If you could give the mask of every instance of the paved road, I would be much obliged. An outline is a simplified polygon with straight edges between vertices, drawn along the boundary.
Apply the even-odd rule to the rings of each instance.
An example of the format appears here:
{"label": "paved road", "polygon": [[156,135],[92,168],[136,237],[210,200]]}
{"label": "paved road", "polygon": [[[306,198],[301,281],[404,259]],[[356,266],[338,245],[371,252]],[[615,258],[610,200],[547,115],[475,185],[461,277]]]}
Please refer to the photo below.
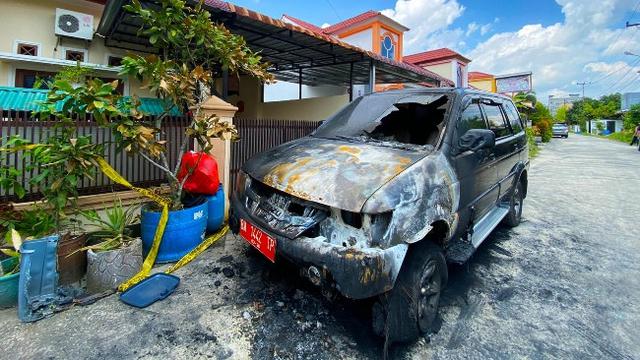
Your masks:
{"label": "paved road", "polygon": [[[525,202],[524,223],[514,230],[499,229],[486,241],[467,266],[450,268],[450,285],[443,296],[440,331],[415,343],[393,346],[388,354],[395,359],[542,358],[573,359],[597,358],[628,359],[640,357],[640,248],[638,212],[640,208],[640,153],[630,146],[596,138],[572,136],[568,139],[555,139],[543,149],[531,168],[529,196]],[[330,302],[287,267],[274,267],[247,249],[244,243],[229,237],[179,272],[182,282],[177,292],[165,300],[143,310],[130,309],[112,296],[90,306],[74,308],[34,324],[20,324],[15,317],[15,310],[0,311],[4,348],[0,358],[203,358],[316,359],[339,358],[381,358],[382,344],[369,330],[369,303],[341,300]]]}

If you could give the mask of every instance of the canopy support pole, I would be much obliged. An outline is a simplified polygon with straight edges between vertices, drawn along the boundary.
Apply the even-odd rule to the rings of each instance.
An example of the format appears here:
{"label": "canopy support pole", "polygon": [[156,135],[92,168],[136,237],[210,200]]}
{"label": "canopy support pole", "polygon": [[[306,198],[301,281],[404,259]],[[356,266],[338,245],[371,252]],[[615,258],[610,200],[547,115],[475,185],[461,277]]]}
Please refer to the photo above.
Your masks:
{"label": "canopy support pole", "polygon": [[375,64],[373,60],[370,61],[369,72],[369,84],[368,93],[373,93],[375,92],[376,74],[376,68]]}

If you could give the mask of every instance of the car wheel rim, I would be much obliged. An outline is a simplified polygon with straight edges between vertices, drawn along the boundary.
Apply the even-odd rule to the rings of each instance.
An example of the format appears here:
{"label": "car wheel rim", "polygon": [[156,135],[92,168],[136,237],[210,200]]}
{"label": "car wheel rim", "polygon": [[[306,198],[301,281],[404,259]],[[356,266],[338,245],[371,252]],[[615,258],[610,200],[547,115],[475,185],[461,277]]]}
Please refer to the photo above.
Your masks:
{"label": "car wheel rim", "polygon": [[424,332],[428,331],[436,316],[441,286],[441,278],[440,270],[435,260],[431,259],[427,264],[421,278],[420,286],[418,290],[419,299],[418,304],[418,318],[420,329]]}
{"label": "car wheel rim", "polygon": [[522,200],[520,194],[520,186],[516,186],[513,197],[513,206],[514,214],[518,217],[520,216],[522,204]]}

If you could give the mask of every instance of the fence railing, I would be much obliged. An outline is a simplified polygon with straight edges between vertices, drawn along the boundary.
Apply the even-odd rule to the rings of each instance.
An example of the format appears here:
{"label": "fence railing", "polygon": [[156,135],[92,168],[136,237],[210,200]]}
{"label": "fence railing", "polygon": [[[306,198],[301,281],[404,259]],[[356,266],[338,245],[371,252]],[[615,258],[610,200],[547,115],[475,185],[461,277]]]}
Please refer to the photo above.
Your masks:
{"label": "fence railing", "polygon": [[266,119],[247,119],[237,118],[233,120],[238,130],[241,140],[231,144],[231,187],[233,187],[238,173],[242,166],[248,159],[254,155],[295,139],[303,137],[310,134],[320,125],[321,121],[288,120]]}
{"label": "fence railing", "polygon": [[[106,159],[116,171],[133,184],[142,187],[159,185],[166,182],[165,174],[140,156],[117,151],[113,136],[110,130],[100,127],[88,117],[77,119],[77,135],[82,136],[91,136],[93,142],[104,145]],[[0,144],[4,144],[8,138],[14,135],[19,135],[32,142],[40,142],[53,133],[55,121],[40,121],[32,118],[29,111],[7,111],[0,110]],[[162,138],[167,141],[167,154],[170,165],[175,166],[185,128],[190,121],[188,117],[174,117],[164,118],[162,126]],[[30,185],[29,180],[38,174],[37,168],[29,171],[25,170],[26,160],[20,152],[9,154],[0,152],[0,166],[12,166],[20,171],[19,180],[26,189],[26,196],[22,199],[27,201],[40,199],[41,195],[35,187]],[[79,193],[83,195],[95,194],[125,189],[121,186],[114,183],[98,170],[93,181],[85,179],[78,183]],[[0,203],[18,200],[12,189],[4,189],[0,190]],[[153,121],[152,117],[147,117],[142,121]]]}
{"label": "fence railing", "polygon": [[[231,186],[233,187],[237,174],[244,162],[254,155],[295,139],[308,135],[320,125],[319,121],[261,119],[246,119],[238,118],[233,120],[238,130],[241,140],[231,144]],[[160,185],[166,182],[165,174],[138,155],[129,155],[124,152],[117,152],[113,136],[109,130],[100,127],[90,119],[84,118],[76,121],[78,136],[91,136],[93,142],[104,144],[106,159],[116,170],[134,185],[143,187]],[[0,111],[0,144],[4,143],[10,136],[19,135],[32,142],[42,142],[53,130],[54,121],[39,121],[32,118],[30,113],[25,111]],[[171,167],[175,166],[180,151],[179,147],[184,131],[190,120],[186,117],[174,117],[165,118],[162,125],[162,138],[167,141],[167,156]],[[20,153],[5,154],[0,154],[0,166],[15,166],[20,172],[19,180],[23,185],[28,193],[22,200],[27,201],[40,199],[41,195],[35,187],[29,184],[29,180],[38,174],[37,170],[25,171],[26,162]],[[122,186],[114,184],[102,172],[97,172],[93,181],[84,178],[78,185],[80,195],[88,195],[123,190]],[[18,200],[11,189],[0,189],[0,203]],[[152,121],[152,118],[145,118],[144,121]]]}

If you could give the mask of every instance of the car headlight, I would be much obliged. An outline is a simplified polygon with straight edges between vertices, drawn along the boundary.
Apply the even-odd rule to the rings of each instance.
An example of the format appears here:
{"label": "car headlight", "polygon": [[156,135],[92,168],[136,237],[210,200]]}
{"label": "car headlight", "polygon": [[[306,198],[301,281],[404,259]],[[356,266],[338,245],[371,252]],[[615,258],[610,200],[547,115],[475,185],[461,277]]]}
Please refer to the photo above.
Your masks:
{"label": "car headlight", "polygon": [[238,173],[235,184],[234,190],[239,198],[242,199],[247,189],[250,187],[251,183],[251,179],[245,172],[240,170]]}

